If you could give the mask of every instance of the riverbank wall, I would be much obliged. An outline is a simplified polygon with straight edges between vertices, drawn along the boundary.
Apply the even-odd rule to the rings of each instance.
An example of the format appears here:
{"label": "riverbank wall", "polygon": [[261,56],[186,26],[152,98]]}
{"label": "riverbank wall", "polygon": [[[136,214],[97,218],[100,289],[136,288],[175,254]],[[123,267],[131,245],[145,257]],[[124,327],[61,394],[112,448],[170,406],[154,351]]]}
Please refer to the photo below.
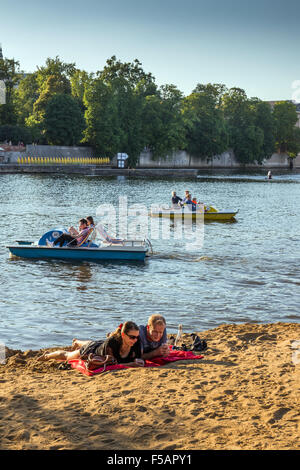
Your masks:
{"label": "riverbank wall", "polygon": [[210,159],[206,158],[202,159],[191,156],[185,151],[178,151],[163,158],[153,159],[151,152],[147,151],[142,152],[139,159],[138,168],[184,168],[207,169],[236,169],[253,168],[251,169],[264,168],[268,169],[275,168],[290,168],[291,162],[294,168],[300,168],[300,154],[295,159],[291,159],[287,154],[282,154],[274,153],[270,159],[266,159],[260,164],[251,164],[243,165],[239,162],[237,160],[232,150],[229,150],[219,155],[214,156]]}
{"label": "riverbank wall", "polygon": [[[177,151],[163,158],[154,159],[150,151],[143,151],[140,155],[138,163],[135,170],[130,170],[118,168],[117,157],[113,158],[109,167],[94,165],[66,164],[58,165],[18,164],[22,157],[28,156],[41,159],[46,158],[62,158],[68,160],[77,160],[96,157],[99,157],[91,147],[44,146],[42,145],[27,145],[25,150],[21,152],[15,151],[10,151],[0,152],[0,172],[46,173],[57,172],[62,173],[103,174],[107,173],[109,169],[113,170],[113,174],[130,174],[133,172],[140,172],[141,170],[155,174],[159,171],[159,175],[165,174],[163,170],[168,170],[171,175],[175,169],[176,176],[181,171],[185,176],[188,172],[194,175],[199,170],[238,169],[290,169],[292,167],[296,169],[300,169],[300,153],[296,158],[292,159],[286,154],[282,154],[274,153],[270,159],[266,159],[260,164],[252,164],[242,165],[236,159],[233,151],[229,150],[213,157],[212,159],[202,159],[196,158],[183,151]],[[3,165],[8,166],[5,169]]]}
{"label": "riverbank wall", "polygon": [[106,167],[95,165],[34,165],[8,164],[0,164],[0,174],[53,174],[60,175],[67,174],[110,177],[113,176],[149,177],[196,177],[198,173],[198,169],[170,169],[164,168],[150,169],[152,168],[144,169],[126,169]]}

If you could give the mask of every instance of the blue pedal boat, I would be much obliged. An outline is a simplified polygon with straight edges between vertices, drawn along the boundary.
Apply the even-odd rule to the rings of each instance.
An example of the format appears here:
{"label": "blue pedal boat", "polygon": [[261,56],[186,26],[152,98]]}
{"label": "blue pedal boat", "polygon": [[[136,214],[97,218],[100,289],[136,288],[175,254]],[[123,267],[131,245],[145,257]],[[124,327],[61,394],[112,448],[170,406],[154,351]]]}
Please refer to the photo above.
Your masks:
{"label": "blue pedal boat", "polygon": [[11,255],[18,257],[33,259],[50,259],[74,261],[92,261],[90,262],[122,260],[129,261],[144,261],[149,251],[151,244],[148,239],[142,240],[122,240],[118,243],[111,243],[106,241],[102,241],[97,244],[94,242],[89,241],[79,246],[48,246],[46,241],[52,242],[60,236],[64,232],[68,232],[63,228],[55,228],[44,234],[37,242],[17,240],[16,244],[7,246]]}

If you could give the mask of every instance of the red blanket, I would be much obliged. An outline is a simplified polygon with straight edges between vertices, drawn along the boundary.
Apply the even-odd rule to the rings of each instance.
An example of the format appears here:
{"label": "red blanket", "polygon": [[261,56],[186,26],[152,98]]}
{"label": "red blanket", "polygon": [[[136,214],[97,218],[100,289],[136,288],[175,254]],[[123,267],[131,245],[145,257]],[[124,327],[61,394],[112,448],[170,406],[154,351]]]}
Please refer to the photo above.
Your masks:
{"label": "red blanket", "polygon": [[[145,367],[155,367],[164,365],[168,363],[177,361],[182,360],[201,359],[205,356],[199,355],[194,355],[192,351],[187,351],[173,350],[175,351],[170,351],[168,356],[164,357],[156,357],[151,360],[145,360]],[[71,364],[72,368],[76,369],[88,376],[92,376],[100,373],[104,371],[104,367],[91,371],[89,371],[86,369],[84,361],[81,359],[74,359],[74,360],[67,361]],[[106,366],[105,371],[111,370],[126,369],[130,367],[123,364],[119,364],[115,365]]]}

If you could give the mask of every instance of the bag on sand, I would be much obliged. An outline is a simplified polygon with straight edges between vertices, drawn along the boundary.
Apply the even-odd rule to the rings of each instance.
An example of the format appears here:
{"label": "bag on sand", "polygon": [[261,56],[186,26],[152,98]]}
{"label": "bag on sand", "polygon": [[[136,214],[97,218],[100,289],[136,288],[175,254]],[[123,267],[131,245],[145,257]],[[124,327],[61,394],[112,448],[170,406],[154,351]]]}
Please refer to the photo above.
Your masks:
{"label": "bag on sand", "polygon": [[206,340],[202,339],[197,335],[192,335],[194,341],[191,348],[192,351],[203,351],[207,349],[207,344]]}
{"label": "bag on sand", "polygon": [[90,355],[89,353],[87,360],[85,361],[85,365],[87,370],[91,371],[104,367],[104,371],[106,367],[106,366],[116,364],[116,361],[114,357],[110,355],[102,356],[96,355],[91,353]]}

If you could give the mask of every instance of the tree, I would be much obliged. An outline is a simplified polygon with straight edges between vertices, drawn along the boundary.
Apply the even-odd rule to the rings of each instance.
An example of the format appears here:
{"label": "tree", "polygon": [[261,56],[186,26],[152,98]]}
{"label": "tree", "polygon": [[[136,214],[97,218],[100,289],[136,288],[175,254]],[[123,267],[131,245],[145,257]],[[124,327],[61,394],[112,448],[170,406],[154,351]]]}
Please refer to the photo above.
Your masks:
{"label": "tree", "polygon": [[19,62],[12,59],[6,59],[0,59],[0,79],[4,82],[6,90],[6,100],[5,104],[0,104],[0,124],[7,124],[11,125],[16,124],[17,120],[16,112],[14,102],[14,96],[15,88],[18,84],[21,78],[22,72],[20,71],[20,67]]}
{"label": "tree", "polygon": [[84,103],[87,109],[86,113],[87,129],[85,133],[85,140],[95,146],[97,150],[111,157],[118,152],[129,153],[129,165],[135,165],[140,153],[144,147],[145,143],[143,120],[143,113],[146,97],[155,90],[154,79],[151,74],[146,74],[142,68],[140,62],[136,59],[131,63],[122,63],[113,56],[107,63],[102,71],[97,72],[97,77],[89,86],[85,94]]}
{"label": "tree", "polygon": [[110,86],[116,101],[118,115],[114,120],[119,124],[115,130],[119,140],[119,151],[126,152],[129,156],[129,165],[135,166],[139,156],[145,145],[145,135],[143,121],[143,114],[146,97],[153,94],[156,89],[154,78],[151,73],[147,73],[143,70],[142,65],[136,58],[132,63],[127,62],[123,63],[117,60],[113,55],[107,62],[103,70],[98,73],[99,78],[106,84]]}
{"label": "tree", "polygon": [[270,158],[274,152],[275,148],[275,138],[274,131],[275,133],[274,121],[272,113],[272,109],[269,103],[261,101],[257,98],[252,98],[249,102],[250,106],[254,116],[254,125],[263,131],[263,141],[262,145],[258,151],[257,160],[261,161],[266,158]]}
{"label": "tree", "polygon": [[126,89],[131,88],[135,88],[140,89],[142,83],[142,87],[144,96],[151,94],[156,87],[154,83],[154,78],[151,73],[145,73],[140,62],[136,59],[131,63],[123,63],[117,60],[115,55],[106,61],[106,65],[102,71],[98,71],[97,74],[106,84],[113,84],[117,87],[121,85]]}
{"label": "tree", "polygon": [[210,97],[214,102],[215,103],[215,107],[220,107],[222,102],[222,98],[224,94],[228,91],[225,85],[223,84],[216,83],[212,84],[210,83],[206,84],[202,84],[198,83],[192,93],[200,93],[198,94],[204,93]]}
{"label": "tree", "polygon": [[12,145],[16,145],[20,142],[23,142],[25,144],[29,143],[32,141],[32,137],[28,129],[20,126],[14,125],[7,125],[9,124],[0,126],[0,142],[3,141],[10,141],[14,144]]}
{"label": "tree", "polygon": [[19,124],[24,126],[26,120],[33,112],[33,108],[35,101],[39,98],[37,79],[37,73],[32,73],[21,79],[18,86],[15,91],[14,101],[17,115],[17,120]]}
{"label": "tree", "polygon": [[184,121],[182,113],[182,108],[183,94],[179,91],[175,85],[168,84],[162,86],[153,94],[146,97],[143,115],[144,139],[146,146],[151,150],[153,157],[163,157],[172,152],[179,149],[184,149],[186,144]]}
{"label": "tree", "polygon": [[247,97],[245,91],[239,88],[232,88],[222,96],[222,107],[227,124],[229,136],[229,145],[233,150],[238,161],[242,163],[261,162],[264,157],[262,149],[264,142],[264,131],[255,124],[255,115],[250,105],[250,102]]}
{"label": "tree", "polygon": [[63,63],[57,55],[55,59],[47,58],[45,66],[39,67],[35,73],[35,78],[37,86],[35,96],[37,96],[32,108],[32,112],[25,120],[26,125],[29,127],[35,139],[43,142],[43,135],[45,130],[44,123],[44,118],[47,105],[53,96],[57,94],[62,94],[71,95],[71,90],[70,77],[76,72],[75,63]]}
{"label": "tree", "polygon": [[92,73],[88,73],[79,69],[74,72],[70,78],[71,90],[72,95],[77,101],[80,106],[83,113],[87,110],[84,104],[84,95],[88,88],[91,84],[93,80],[94,74]]}
{"label": "tree", "polygon": [[275,104],[273,111],[273,115],[275,130],[275,134],[276,146],[280,152],[285,153],[291,153],[291,156],[295,156],[298,152],[300,150],[298,141],[299,139],[298,135],[299,133],[295,126],[297,119],[296,107],[293,103],[286,101],[282,101]]}
{"label": "tree", "polygon": [[99,77],[89,85],[84,95],[84,104],[86,108],[85,115],[87,126],[84,132],[84,137],[83,141],[87,142],[91,145],[101,154],[111,157],[121,150],[121,145],[119,129],[120,125],[119,121],[117,96],[113,92],[112,87],[106,84]]}
{"label": "tree", "polygon": [[203,158],[210,158],[223,152],[228,148],[228,135],[223,112],[219,105],[221,100],[221,97],[225,91],[225,86],[220,84],[210,84],[204,85],[198,84],[194,91],[184,101],[184,106],[183,111],[187,133],[187,150],[191,155]]}
{"label": "tree", "polygon": [[76,71],[75,63],[66,63],[60,60],[59,55],[54,58],[56,59],[48,58],[46,60],[45,66],[37,67],[37,81],[40,93],[42,92],[45,84],[49,76],[54,76],[63,77],[70,81],[70,79]]}
{"label": "tree", "polygon": [[44,121],[45,136],[49,144],[56,145],[75,145],[79,143],[82,137],[83,131],[85,127],[85,122],[79,106],[76,100],[71,96],[64,94],[55,94],[49,101],[46,107]]}
{"label": "tree", "polygon": [[43,87],[43,91],[40,94],[33,107],[33,111],[36,116],[38,120],[42,120],[48,103],[55,94],[62,94],[71,95],[71,89],[70,82],[63,76],[56,75],[52,75],[47,78],[45,83]]}

